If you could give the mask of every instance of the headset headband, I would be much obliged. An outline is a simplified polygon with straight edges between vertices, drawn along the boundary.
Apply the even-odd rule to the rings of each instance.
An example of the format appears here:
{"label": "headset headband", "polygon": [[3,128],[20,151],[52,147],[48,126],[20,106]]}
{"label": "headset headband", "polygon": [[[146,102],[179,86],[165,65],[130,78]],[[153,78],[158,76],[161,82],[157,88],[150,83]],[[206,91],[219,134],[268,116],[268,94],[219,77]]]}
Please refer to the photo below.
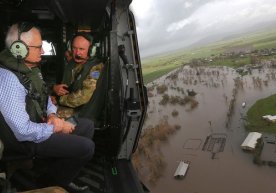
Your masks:
{"label": "headset headband", "polygon": [[73,42],[76,37],[80,36],[84,38],[88,41],[89,41],[90,45],[92,45],[93,41],[93,40],[92,36],[85,32],[79,32],[77,33],[73,36],[72,41]]}
{"label": "headset headband", "polygon": [[29,49],[27,45],[24,41],[21,40],[21,35],[22,33],[30,31],[34,26],[32,23],[28,22],[20,22],[22,23],[18,23],[18,40],[15,41],[11,44],[10,49],[11,52],[14,57],[18,59],[23,59],[27,57],[29,53]]}

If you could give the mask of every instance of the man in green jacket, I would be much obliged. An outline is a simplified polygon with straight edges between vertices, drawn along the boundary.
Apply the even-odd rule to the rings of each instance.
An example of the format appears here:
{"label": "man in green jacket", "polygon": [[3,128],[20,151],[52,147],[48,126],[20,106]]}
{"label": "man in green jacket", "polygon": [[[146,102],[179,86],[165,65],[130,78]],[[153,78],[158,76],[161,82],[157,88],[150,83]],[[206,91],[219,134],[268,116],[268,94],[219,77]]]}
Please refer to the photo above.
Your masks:
{"label": "man in green jacket", "polygon": [[58,113],[59,117],[63,118],[67,118],[80,111],[83,106],[90,100],[96,88],[96,84],[103,66],[95,57],[90,57],[91,52],[92,48],[92,38],[85,33],[79,32],[73,37],[71,49],[72,49],[72,60],[69,61],[65,68],[62,84],[54,85],[53,90],[59,97],[58,105],[59,103]]}

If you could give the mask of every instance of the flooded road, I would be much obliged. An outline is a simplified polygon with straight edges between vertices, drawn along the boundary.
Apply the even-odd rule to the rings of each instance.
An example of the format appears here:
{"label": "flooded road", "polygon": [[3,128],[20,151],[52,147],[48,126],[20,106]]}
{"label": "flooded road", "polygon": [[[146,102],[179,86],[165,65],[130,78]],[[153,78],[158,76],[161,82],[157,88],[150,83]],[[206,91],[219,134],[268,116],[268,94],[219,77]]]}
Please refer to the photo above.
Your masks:
{"label": "flooded road", "polygon": [[[144,128],[157,124],[166,115],[170,124],[177,124],[182,127],[174,134],[170,136],[168,141],[159,144],[166,165],[161,177],[153,184],[144,180],[145,185],[150,189],[152,193],[256,193],[274,193],[276,189],[276,168],[265,166],[258,166],[253,163],[253,155],[242,151],[240,147],[248,132],[244,129],[242,117],[246,115],[247,110],[258,100],[269,96],[276,93],[276,79],[275,77],[276,69],[269,66],[258,69],[252,69],[250,74],[241,77],[235,70],[226,67],[220,68],[211,68],[203,67],[191,68],[187,66],[173,72],[148,85],[148,87],[155,88],[150,92],[154,96],[149,98],[148,119],[146,120]],[[159,105],[163,95],[156,92],[157,85],[167,85],[168,89],[165,93],[171,96],[180,96],[187,95],[187,89],[195,91],[198,94],[194,97],[199,104],[196,108],[191,109],[189,105],[175,105],[169,104],[163,105]],[[226,140],[221,152],[218,151],[219,147],[214,146],[212,151],[202,150],[206,139],[210,135],[222,135]],[[190,161],[190,167],[184,179],[178,180],[173,177],[175,171],[178,165],[181,160]],[[178,116],[172,116],[172,111],[178,111]],[[244,101],[246,104],[245,108],[241,107]],[[146,180],[145,174],[140,174]],[[232,102],[234,106],[229,110]],[[212,154],[214,151],[219,153]]]}

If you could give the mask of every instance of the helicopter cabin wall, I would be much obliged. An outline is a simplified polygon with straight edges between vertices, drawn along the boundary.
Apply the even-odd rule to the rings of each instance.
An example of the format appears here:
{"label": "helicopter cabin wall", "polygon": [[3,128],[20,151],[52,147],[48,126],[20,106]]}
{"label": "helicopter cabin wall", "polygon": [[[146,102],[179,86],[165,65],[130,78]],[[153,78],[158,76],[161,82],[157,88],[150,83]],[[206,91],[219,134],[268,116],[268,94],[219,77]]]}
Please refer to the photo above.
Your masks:
{"label": "helicopter cabin wall", "polygon": [[141,109],[140,102],[139,89],[138,85],[139,81],[137,75],[138,66],[135,60],[134,46],[133,33],[136,33],[130,27],[129,21],[129,16],[130,12],[128,4],[121,3],[116,5],[116,16],[118,21],[117,32],[118,52],[119,50],[121,68],[123,88],[124,102],[123,122],[122,126],[124,127],[123,142],[121,149],[118,156],[119,159],[130,159],[137,134],[141,117]]}

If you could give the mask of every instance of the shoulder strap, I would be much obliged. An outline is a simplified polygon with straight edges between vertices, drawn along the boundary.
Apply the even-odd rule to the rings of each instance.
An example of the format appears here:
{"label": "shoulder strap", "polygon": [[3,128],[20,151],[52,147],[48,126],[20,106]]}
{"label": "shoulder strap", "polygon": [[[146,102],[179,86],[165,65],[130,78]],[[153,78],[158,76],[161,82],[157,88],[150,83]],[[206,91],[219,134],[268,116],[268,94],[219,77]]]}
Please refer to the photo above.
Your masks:
{"label": "shoulder strap", "polygon": [[70,85],[72,78],[72,71],[74,67],[75,63],[74,64],[74,60],[70,60],[66,66],[65,66],[63,75],[62,82],[64,84]]}
{"label": "shoulder strap", "polygon": [[88,60],[88,61],[84,66],[80,72],[75,76],[76,78],[74,82],[73,81],[71,85],[69,85],[69,89],[67,89],[71,92],[74,92],[81,88],[82,84],[84,80],[87,76],[89,73],[91,68],[94,66],[98,65],[98,60],[96,58],[92,58],[94,59]]}

